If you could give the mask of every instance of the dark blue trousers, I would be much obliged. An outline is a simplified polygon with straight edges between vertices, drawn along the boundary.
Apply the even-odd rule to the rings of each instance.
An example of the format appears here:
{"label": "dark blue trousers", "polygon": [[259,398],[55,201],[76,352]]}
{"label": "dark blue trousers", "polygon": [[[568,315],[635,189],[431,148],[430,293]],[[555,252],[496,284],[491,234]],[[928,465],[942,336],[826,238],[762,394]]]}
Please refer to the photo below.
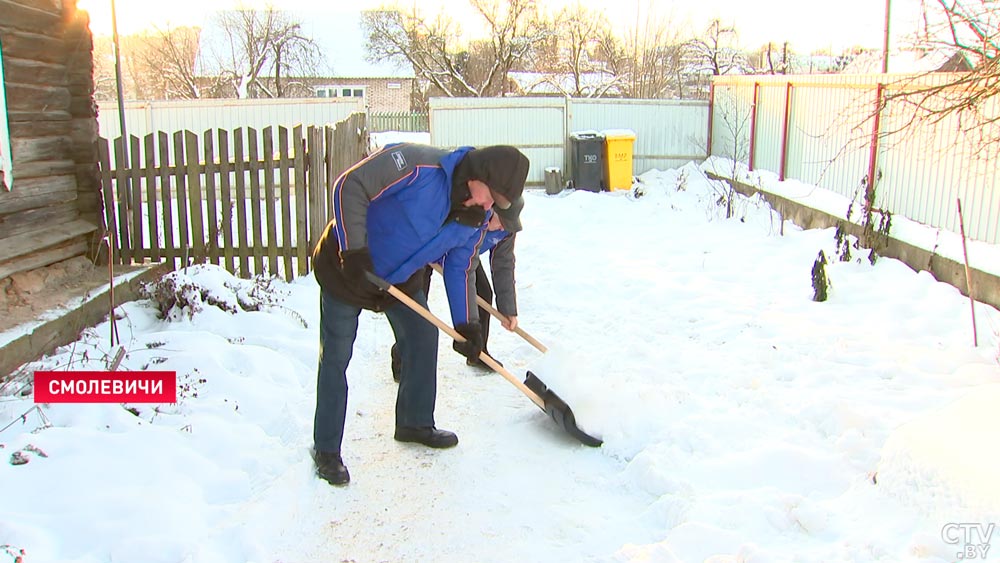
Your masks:
{"label": "dark blue trousers", "polygon": [[[347,303],[336,296],[320,291],[320,345],[314,425],[314,446],[316,451],[341,452],[347,409],[348,386],[346,371],[352,356],[361,308]],[[395,420],[397,426],[418,427],[435,426],[434,413],[436,397],[436,378],[438,347],[438,329],[404,304],[397,301],[385,311],[394,333],[402,360],[401,378],[397,391]],[[420,293],[413,298],[423,306],[427,306],[426,293]],[[377,377],[382,374],[364,374]]]}

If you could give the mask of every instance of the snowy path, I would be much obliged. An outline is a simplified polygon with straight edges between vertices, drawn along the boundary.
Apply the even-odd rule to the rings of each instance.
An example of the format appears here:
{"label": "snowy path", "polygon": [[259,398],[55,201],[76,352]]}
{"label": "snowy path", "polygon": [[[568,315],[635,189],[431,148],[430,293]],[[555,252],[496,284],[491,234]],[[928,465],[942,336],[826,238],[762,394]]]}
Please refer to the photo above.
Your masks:
{"label": "snowy path", "polygon": [[[344,453],[353,480],[347,488],[333,488],[316,479],[296,482],[296,531],[288,531],[282,561],[322,561],[334,556],[336,561],[556,561],[577,559],[579,552],[611,554],[623,544],[621,530],[635,528],[631,541],[643,543],[656,539],[634,521],[652,499],[643,491],[623,491],[619,476],[624,464],[572,440],[505,379],[467,367],[458,355],[442,354],[438,409],[438,426],[458,431],[461,444],[453,450],[437,451],[392,440],[395,387],[383,356],[369,357],[363,354],[352,362],[349,419]],[[392,343],[385,318],[364,315],[359,337]],[[525,365],[512,356],[503,360],[512,373],[524,373]],[[311,476],[312,467],[305,463],[301,470]],[[539,355],[533,349],[523,349],[531,358]],[[450,346],[450,340],[441,339],[441,346]]]}

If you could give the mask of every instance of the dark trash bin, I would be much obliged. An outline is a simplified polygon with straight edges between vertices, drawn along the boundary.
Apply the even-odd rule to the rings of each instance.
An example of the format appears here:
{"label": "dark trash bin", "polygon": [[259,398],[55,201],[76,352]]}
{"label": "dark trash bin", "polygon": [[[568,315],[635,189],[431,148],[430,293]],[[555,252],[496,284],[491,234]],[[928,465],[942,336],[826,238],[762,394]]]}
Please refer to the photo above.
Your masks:
{"label": "dark trash bin", "polygon": [[604,137],[601,133],[587,131],[570,133],[571,147],[571,179],[573,188],[598,192],[606,189],[604,177],[604,155],[605,151],[604,144]]}

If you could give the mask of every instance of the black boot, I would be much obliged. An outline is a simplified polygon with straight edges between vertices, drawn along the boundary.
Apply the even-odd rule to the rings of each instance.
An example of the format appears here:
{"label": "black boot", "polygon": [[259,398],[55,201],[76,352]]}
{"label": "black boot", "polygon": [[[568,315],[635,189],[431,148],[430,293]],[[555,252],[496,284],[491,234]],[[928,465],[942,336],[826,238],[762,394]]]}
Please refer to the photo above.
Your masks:
{"label": "black boot", "polygon": [[458,442],[457,435],[451,432],[437,429],[434,427],[421,427],[417,428],[397,426],[394,435],[394,439],[401,442],[410,442],[419,443],[432,448],[450,448],[456,446]]}
{"label": "black boot", "polygon": [[339,452],[315,452],[314,458],[317,475],[332,485],[342,486],[348,484],[350,480],[350,476]]}
{"label": "black boot", "polygon": [[400,381],[402,361],[396,343],[391,348],[390,354],[391,356],[391,370],[394,381],[398,383]]}
{"label": "black boot", "polygon": [[[478,358],[472,359],[467,359],[467,365],[481,369],[486,370],[492,371],[492,368],[488,365],[481,359],[477,357]],[[489,352],[484,350],[484,353],[492,359],[503,368],[503,364],[494,358]]]}

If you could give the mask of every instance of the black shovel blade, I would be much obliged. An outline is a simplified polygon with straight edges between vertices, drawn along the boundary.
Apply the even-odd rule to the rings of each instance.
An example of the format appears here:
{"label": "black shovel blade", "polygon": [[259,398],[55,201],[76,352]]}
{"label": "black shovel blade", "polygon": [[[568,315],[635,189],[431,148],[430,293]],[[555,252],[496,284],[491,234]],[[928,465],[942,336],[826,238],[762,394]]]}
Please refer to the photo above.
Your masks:
{"label": "black shovel blade", "polygon": [[601,447],[603,441],[584,432],[577,426],[573,412],[567,404],[530,371],[528,371],[524,384],[544,401],[546,414],[572,436],[585,445],[592,447]]}

